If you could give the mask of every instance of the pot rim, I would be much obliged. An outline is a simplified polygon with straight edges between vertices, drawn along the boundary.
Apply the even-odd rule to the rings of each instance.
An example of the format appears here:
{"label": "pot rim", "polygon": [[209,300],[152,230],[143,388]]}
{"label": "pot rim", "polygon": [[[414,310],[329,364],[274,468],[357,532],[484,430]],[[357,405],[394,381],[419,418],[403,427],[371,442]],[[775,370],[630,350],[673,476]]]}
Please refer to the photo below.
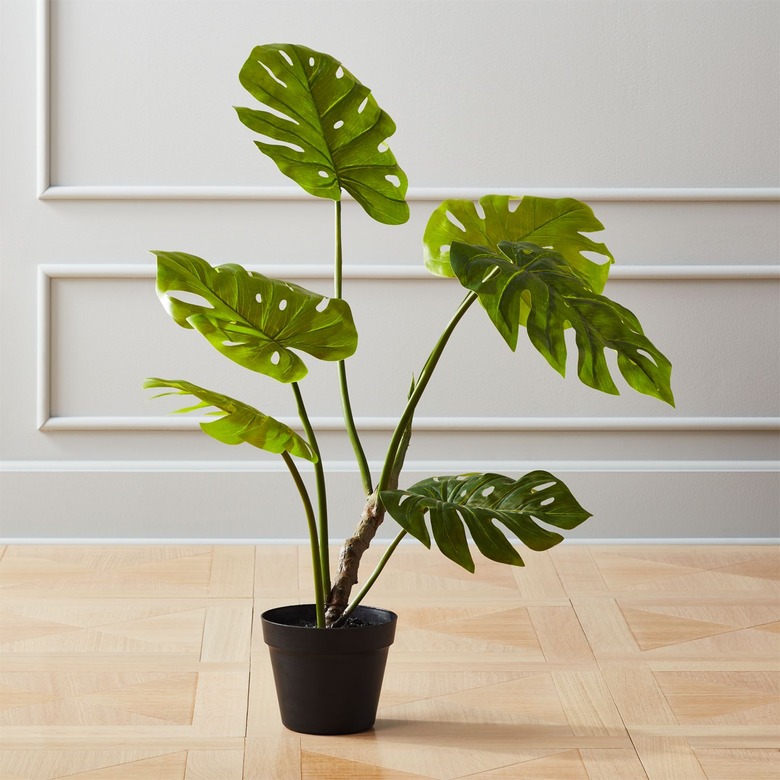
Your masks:
{"label": "pot rim", "polygon": [[[315,604],[309,603],[305,604],[297,604],[283,605],[265,610],[260,615],[261,621],[275,626],[279,626],[289,630],[295,629],[304,631],[319,630],[316,626],[301,626],[274,619],[271,614],[283,610],[293,610],[297,608],[304,611],[315,611]],[[362,612],[370,612],[377,616],[385,618],[378,623],[372,623],[362,626],[350,626],[346,625],[338,628],[339,631],[357,631],[386,625],[397,621],[398,615],[393,611],[383,608],[364,605],[358,605],[352,613],[358,615]]]}

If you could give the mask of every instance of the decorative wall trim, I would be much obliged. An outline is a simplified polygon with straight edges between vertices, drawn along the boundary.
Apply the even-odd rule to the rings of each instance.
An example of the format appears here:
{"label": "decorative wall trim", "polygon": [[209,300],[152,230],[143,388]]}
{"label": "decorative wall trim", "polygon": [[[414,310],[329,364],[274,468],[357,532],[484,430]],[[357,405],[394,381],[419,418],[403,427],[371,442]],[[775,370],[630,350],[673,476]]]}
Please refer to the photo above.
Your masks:
{"label": "decorative wall trim", "polygon": [[[780,265],[623,265],[612,265],[610,272],[610,280],[633,281],[660,280],[693,280],[697,281],[720,280],[780,280]],[[39,272],[48,278],[93,279],[155,279],[157,267],[153,264],[70,264],[44,264],[39,266]],[[431,274],[421,263],[398,265],[344,265],[343,278],[351,280],[381,280],[436,281],[442,278]],[[245,265],[248,269],[260,272],[267,276],[294,279],[332,279],[332,265],[322,264],[264,264],[260,265]]]}
{"label": "decorative wall trim", "polygon": [[[155,266],[150,264],[48,264],[38,266],[38,305],[36,422],[40,431],[180,431],[197,430],[201,418],[161,416],[147,417],[95,416],[51,417],[51,284],[53,279],[155,279]],[[780,418],[732,417],[542,417],[535,418],[493,417],[436,418],[416,418],[415,429],[419,431],[451,431],[473,432],[502,431],[771,431],[780,430]],[[738,266],[689,266],[617,266],[611,273],[612,278],[626,281],[703,280],[724,280],[743,281],[780,279],[780,266],[760,265]],[[344,279],[373,280],[389,279],[414,281],[439,279],[418,266],[376,266],[345,266]],[[271,276],[280,275],[295,279],[330,279],[332,271],[329,265],[266,265],[253,267]],[[395,418],[365,417],[355,420],[361,430],[392,431],[396,423]],[[341,417],[320,417],[311,421],[319,430],[334,431],[344,430]],[[300,425],[297,419],[281,419],[295,429]]]}
{"label": "decorative wall trim", "polygon": [[[638,460],[510,461],[461,461],[430,460],[405,462],[404,474],[424,474],[433,471],[456,474],[471,471],[524,472],[539,468],[558,473],[771,473],[780,472],[780,461],[764,460]],[[49,461],[40,460],[22,461],[0,461],[0,473],[269,473],[287,473],[287,468],[280,459],[267,460],[177,460],[87,461],[71,460]],[[359,473],[357,465],[352,461],[326,461],[328,473]],[[303,472],[313,472],[312,464],[302,462],[298,468]],[[373,460],[368,466],[375,472],[381,471],[382,463]]]}
{"label": "decorative wall trim", "polygon": [[[37,65],[37,198],[44,200],[268,200],[308,200],[312,197],[295,186],[270,187],[242,186],[126,186],[60,185],[51,182],[51,54],[51,13],[50,0],[37,0],[37,28],[36,33]],[[780,187],[731,188],[727,187],[693,188],[658,187],[652,188],[630,187],[564,187],[542,188],[518,186],[514,187],[410,187],[406,195],[409,201],[439,201],[452,198],[474,200],[487,193],[500,194],[525,194],[548,197],[572,197],[589,202],[610,201],[641,202],[689,202],[780,201]]]}
{"label": "decorative wall trim", "polygon": [[[415,432],[524,432],[528,431],[611,432],[668,432],[672,431],[741,432],[757,432],[780,431],[780,417],[677,417],[673,418],[629,417],[536,417],[415,417]],[[73,416],[69,417],[49,417],[38,428],[43,431],[198,431],[200,422],[208,422],[210,418],[202,417],[175,418],[166,416],[146,417]],[[356,417],[355,422],[359,430],[393,432],[397,421],[394,417]],[[318,431],[336,432],[345,430],[342,417],[311,417],[311,424]],[[302,430],[300,421],[294,417],[278,417],[279,421],[298,431]]]}
{"label": "decorative wall trim", "polygon": [[[780,201],[780,188],[646,188],[566,187],[544,188],[518,185],[514,187],[408,187],[406,201],[439,202],[449,199],[476,200],[487,194],[518,196],[523,195],[552,198],[569,197],[588,202],[745,202]],[[193,200],[210,201],[238,200],[243,201],[293,201],[312,200],[312,196],[296,187],[271,186],[162,186],[45,185],[48,177],[45,173],[39,176],[39,199],[44,200],[82,200],[179,201]],[[345,192],[343,200],[354,200]]]}

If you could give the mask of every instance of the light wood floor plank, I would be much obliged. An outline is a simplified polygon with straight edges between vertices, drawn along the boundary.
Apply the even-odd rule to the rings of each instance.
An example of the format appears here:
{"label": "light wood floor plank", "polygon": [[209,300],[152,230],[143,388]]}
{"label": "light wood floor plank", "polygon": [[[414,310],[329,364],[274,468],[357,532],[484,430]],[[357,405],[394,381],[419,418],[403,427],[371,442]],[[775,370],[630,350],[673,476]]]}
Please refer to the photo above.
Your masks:
{"label": "light wood floor plank", "polygon": [[[400,547],[368,601],[399,612],[398,634],[390,653],[376,727],[367,733],[334,738],[292,734],[282,727],[259,616],[267,608],[311,600],[307,546],[72,546],[10,546],[0,558],[0,777],[4,780],[311,780],[459,780],[463,778],[546,780],[766,780],[780,776],[780,573],[778,547],[560,547],[542,555],[524,552],[525,568],[504,567],[477,557],[477,574],[470,575],[439,554],[415,546]],[[368,571],[383,551],[374,546],[365,557]]]}
{"label": "light wood floor plank", "polygon": [[635,735],[633,739],[635,748],[649,779],[650,780],[707,780],[707,776],[685,738],[681,737],[670,737]]}

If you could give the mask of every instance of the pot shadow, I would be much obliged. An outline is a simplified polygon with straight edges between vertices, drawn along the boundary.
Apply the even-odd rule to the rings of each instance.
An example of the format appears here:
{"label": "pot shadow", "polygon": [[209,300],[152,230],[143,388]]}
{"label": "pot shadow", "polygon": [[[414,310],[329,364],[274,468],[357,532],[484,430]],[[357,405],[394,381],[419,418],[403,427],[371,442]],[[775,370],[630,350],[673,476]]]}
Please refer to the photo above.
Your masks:
{"label": "pot shadow", "polygon": [[464,747],[489,746],[500,743],[504,745],[534,742],[538,744],[548,745],[557,742],[569,744],[576,739],[569,725],[530,723],[485,722],[460,722],[440,720],[379,718],[372,729],[360,736],[366,739],[407,744],[423,744],[433,747]]}

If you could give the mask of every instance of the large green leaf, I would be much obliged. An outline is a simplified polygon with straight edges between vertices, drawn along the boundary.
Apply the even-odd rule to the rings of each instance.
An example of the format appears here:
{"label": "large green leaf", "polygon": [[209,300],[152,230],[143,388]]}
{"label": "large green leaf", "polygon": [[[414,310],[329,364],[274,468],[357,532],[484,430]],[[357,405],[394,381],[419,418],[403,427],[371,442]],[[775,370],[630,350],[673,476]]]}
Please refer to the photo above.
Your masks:
{"label": "large green leaf", "polygon": [[626,308],[592,290],[559,253],[524,242],[500,242],[497,253],[453,241],[451,255],[452,267],[462,285],[476,293],[489,316],[512,350],[516,347],[523,305],[528,309],[526,328],[531,342],[556,370],[565,375],[567,348],[563,330],[570,325],[575,330],[578,353],[578,374],[582,382],[591,387],[612,394],[619,392],[611,376],[603,350],[612,348],[617,354],[618,368],[630,387],[674,405],[671,387],[671,363],[644,334],[637,317]]}
{"label": "large green leaf", "polygon": [[[196,329],[221,353],[244,367],[267,375],[282,382],[299,381],[309,371],[294,350],[302,351],[320,359],[335,361],[345,359],[355,352],[358,338],[349,305],[342,299],[330,299],[290,283],[266,277],[233,264],[214,267],[200,257],[178,252],[153,252],[157,257],[157,294],[172,318],[183,327]],[[197,302],[184,299],[196,295]]]}
{"label": "large green leaf", "polygon": [[561,541],[563,537],[540,526],[538,521],[564,529],[572,529],[591,516],[581,507],[566,486],[556,477],[546,471],[535,471],[517,480],[497,474],[474,474],[428,478],[405,490],[382,491],[379,498],[389,514],[408,532],[429,548],[432,542],[424,519],[428,513],[434,540],[443,554],[471,572],[475,569],[467,538],[467,530],[477,547],[486,557],[499,562],[523,566],[523,560],[496,523],[501,523],[529,548],[538,551],[548,549]]}
{"label": "large green leaf", "polygon": [[[496,251],[501,241],[525,241],[553,249],[562,255],[575,271],[586,280],[594,291],[599,292],[603,290],[613,258],[604,243],[597,243],[583,234],[603,230],[603,226],[586,204],[571,198],[555,199],[527,196],[520,199],[502,195],[487,195],[478,200],[484,217],[480,216],[474,203],[466,200],[446,200],[430,216],[424,235],[424,249],[426,266],[434,274],[451,277],[455,275],[450,262],[450,244],[456,241]],[[605,256],[606,262],[596,263],[584,256],[583,251]]]}
{"label": "large green leaf", "polygon": [[231,445],[246,443],[258,448],[274,453],[286,452],[313,462],[318,459],[305,440],[284,424],[250,406],[230,397],[198,386],[183,380],[171,380],[156,378],[148,378],[144,384],[145,388],[168,388],[171,392],[161,393],[154,397],[170,395],[190,395],[199,399],[200,403],[177,411],[181,413],[213,407],[221,411],[214,413],[220,417],[213,421],[200,424],[201,430],[219,441]]}
{"label": "large green leaf", "polygon": [[272,158],[281,171],[312,195],[340,201],[342,188],[350,193],[372,218],[387,224],[401,224],[409,218],[409,208],[405,201],[407,178],[384,141],[395,133],[395,123],[377,104],[369,89],[362,84],[332,56],[299,45],[270,44],[255,47],[239,73],[241,83],[268,111],[236,107],[240,122],[265,138],[255,142],[260,151]]}

